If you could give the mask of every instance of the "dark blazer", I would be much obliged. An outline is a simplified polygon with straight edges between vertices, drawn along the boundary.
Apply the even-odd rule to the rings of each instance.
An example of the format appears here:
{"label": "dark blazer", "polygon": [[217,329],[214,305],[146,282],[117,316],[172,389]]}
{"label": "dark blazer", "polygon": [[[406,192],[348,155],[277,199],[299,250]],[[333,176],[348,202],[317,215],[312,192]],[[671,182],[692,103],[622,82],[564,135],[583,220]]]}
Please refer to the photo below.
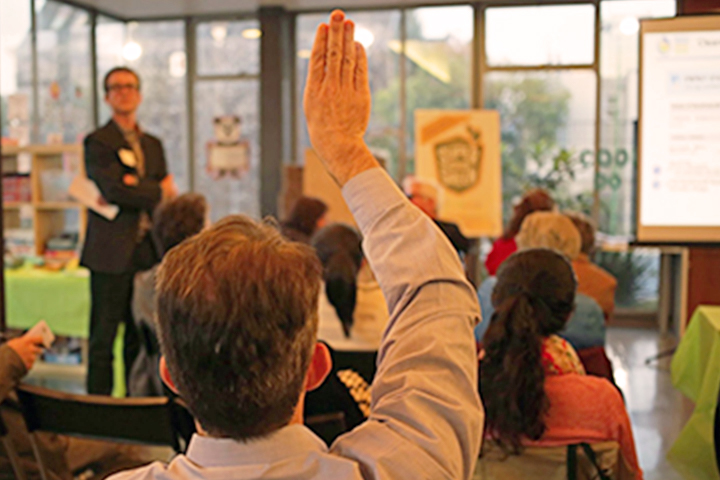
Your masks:
{"label": "dark blazer", "polygon": [[166,162],[161,140],[145,133],[141,136],[141,146],[144,154],[146,176],[139,180],[138,186],[125,186],[121,178],[126,174],[137,174],[136,168],[128,166],[122,163],[118,154],[119,149],[132,150],[118,126],[112,120],[103,127],[88,135],[84,141],[85,166],[88,177],[96,183],[105,200],[120,207],[119,215],[112,221],[108,220],[92,211],[88,211],[87,230],[81,260],[82,265],[96,272],[116,274],[128,272],[132,269],[131,260],[137,241],[140,211],[151,213],[162,197],[160,182],[167,174]]}

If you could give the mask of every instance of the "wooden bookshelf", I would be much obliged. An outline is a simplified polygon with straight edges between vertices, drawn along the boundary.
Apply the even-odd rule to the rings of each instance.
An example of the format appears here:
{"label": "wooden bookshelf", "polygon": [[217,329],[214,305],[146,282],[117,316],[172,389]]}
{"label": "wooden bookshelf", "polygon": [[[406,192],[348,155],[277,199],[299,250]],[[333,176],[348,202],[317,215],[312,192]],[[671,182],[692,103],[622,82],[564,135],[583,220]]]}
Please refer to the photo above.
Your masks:
{"label": "wooden bookshelf", "polygon": [[[43,178],[47,173],[64,174],[71,178],[75,175],[84,172],[83,149],[82,145],[30,145],[25,147],[7,146],[2,148],[2,162],[3,174],[17,172],[20,162],[18,158],[25,154],[29,157],[30,171],[17,173],[29,173],[31,190],[31,202],[3,202],[3,208],[5,212],[19,215],[19,211],[26,208],[32,212],[35,252],[39,256],[44,255],[47,239],[63,233],[78,233],[81,244],[84,237],[88,211],[80,204],[72,201],[68,198],[55,198],[44,190],[49,185],[44,185]],[[69,220],[77,220],[77,227],[68,229]],[[11,224],[18,223],[14,218]],[[56,195],[60,190],[55,190]]]}

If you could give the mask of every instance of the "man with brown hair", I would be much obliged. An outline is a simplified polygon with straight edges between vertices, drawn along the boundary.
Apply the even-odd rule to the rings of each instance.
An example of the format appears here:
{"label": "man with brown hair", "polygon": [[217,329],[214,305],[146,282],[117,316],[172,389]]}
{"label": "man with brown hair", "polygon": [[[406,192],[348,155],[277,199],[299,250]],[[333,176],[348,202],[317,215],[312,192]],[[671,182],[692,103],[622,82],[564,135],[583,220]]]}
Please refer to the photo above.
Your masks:
{"label": "man with brown hair", "polygon": [[365,253],[380,283],[391,315],[378,356],[378,371],[373,383],[370,419],[336,440],[331,449],[301,423],[305,392],[319,385],[331,368],[327,348],[315,342],[321,267],[309,247],[286,241],[270,227],[241,216],[230,217],[168,252],[158,273],[158,320],[162,353],[161,372],[165,381],[178,391],[196,417],[199,434],[192,438],[186,455],[179,455],[168,465],[158,463],[113,477],[119,479],[385,479],[470,479],[482,439],[482,409],[477,392],[477,361],[472,329],[480,314],[476,297],[449,242],[427,216],[413,207],[375,160],[362,139],[369,120],[370,98],[365,51],[354,40],[354,25],[339,11],[334,11],[329,25],[320,25],[311,57],[305,100],[308,129],[315,150],[338,184],[363,234]]}

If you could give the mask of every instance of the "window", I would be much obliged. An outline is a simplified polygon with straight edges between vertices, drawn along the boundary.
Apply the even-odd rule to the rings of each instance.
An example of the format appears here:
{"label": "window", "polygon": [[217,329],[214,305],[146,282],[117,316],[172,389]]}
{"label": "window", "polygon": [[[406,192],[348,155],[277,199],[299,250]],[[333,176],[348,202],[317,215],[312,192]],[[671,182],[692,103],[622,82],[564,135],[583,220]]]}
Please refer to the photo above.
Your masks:
{"label": "window", "polygon": [[[353,12],[351,16],[356,25],[356,40],[365,46],[368,56],[371,92],[373,100],[370,123],[366,136],[366,141],[375,154],[385,160],[387,168],[394,176],[397,172],[400,142],[404,140],[400,120],[400,104],[399,93],[401,48],[400,35],[401,14],[399,10],[367,11]],[[302,98],[305,86],[309,57],[317,26],[328,19],[328,14],[317,14],[299,15],[297,22],[297,50],[298,122],[298,163],[304,163],[305,149],[310,147],[302,106]]]}
{"label": "window", "polygon": [[37,82],[40,121],[37,143],[79,143],[86,134],[93,129],[90,44],[90,30],[89,15],[86,11],[57,2],[49,1],[37,3],[37,33],[38,77]]}
{"label": "window", "polygon": [[[248,20],[203,22],[196,25],[197,75],[194,88],[195,104],[195,114],[193,128],[195,142],[194,163],[195,190],[205,195],[210,206],[211,218],[215,221],[229,214],[241,213],[257,218],[260,214],[260,196],[259,87],[260,26],[258,20]],[[215,140],[214,120],[219,116],[234,115],[240,119],[241,140],[249,143],[249,170],[241,174],[240,178],[230,173],[212,171],[208,170],[208,145]]]}
{"label": "window", "polygon": [[102,126],[110,117],[112,113],[104,100],[105,94],[103,82],[105,74],[113,68],[126,63],[123,57],[123,48],[126,43],[126,23],[99,15],[96,21],[96,48],[97,68],[98,78],[96,79],[97,84],[99,115],[99,121]]}
{"label": "window", "polygon": [[486,52],[488,66],[510,66],[592,64],[594,54],[594,21],[595,10],[592,5],[556,5],[550,6],[511,7],[488,8],[486,12]]}
{"label": "window", "polygon": [[[0,0],[0,73],[0,97],[2,104],[0,108],[2,133],[3,139],[11,139],[22,144],[30,143],[30,138],[32,115],[32,82],[31,19],[30,2],[26,0]],[[13,105],[13,112],[8,112],[11,101]]]}
{"label": "window", "polygon": [[218,21],[198,24],[196,29],[197,47],[197,72],[199,76],[222,75],[239,75],[243,74],[258,75],[260,70],[259,59],[259,39],[261,35],[258,22],[254,20],[245,20],[243,21]]}
{"label": "window", "polygon": [[[639,18],[670,17],[675,15],[676,4],[675,0],[640,1],[636,0],[615,0],[601,2],[601,70],[602,84],[600,113],[601,129],[601,148],[597,156],[600,169],[597,184],[600,202],[599,226],[602,231],[613,235],[632,236],[635,221],[635,200],[636,124],[638,116],[638,46]],[[618,307],[648,310],[657,308],[658,297],[659,257],[657,250],[643,249],[625,253],[600,252],[596,258],[601,265],[615,275],[619,282],[616,299]]]}
{"label": "window", "polygon": [[472,7],[467,6],[441,7],[420,8],[406,11],[406,24],[407,38],[405,44],[406,68],[406,112],[407,124],[406,133],[408,158],[407,173],[414,172],[414,145],[415,133],[414,110],[419,109],[466,109],[471,107],[471,93],[472,41],[474,28]]}
{"label": "window", "polygon": [[510,218],[512,205],[528,190],[537,187],[551,190],[561,208],[589,211],[592,207],[593,195],[594,162],[592,156],[594,141],[595,109],[595,76],[591,70],[554,70],[525,72],[490,72],[485,77],[485,108],[500,111],[503,172],[504,217],[506,221]]}

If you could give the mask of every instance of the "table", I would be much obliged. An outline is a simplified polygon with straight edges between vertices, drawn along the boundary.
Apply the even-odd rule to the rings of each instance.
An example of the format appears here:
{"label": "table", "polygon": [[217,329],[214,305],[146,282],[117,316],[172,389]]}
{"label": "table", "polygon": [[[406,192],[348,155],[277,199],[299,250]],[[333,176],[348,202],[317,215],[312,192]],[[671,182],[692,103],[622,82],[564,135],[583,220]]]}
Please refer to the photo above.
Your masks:
{"label": "table", "polygon": [[[87,339],[89,334],[90,298],[89,271],[83,268],[57,272],[26,266],[15,270],[5,269],[5,296],[8,328],[27,329],[44,319],[56,335]],[[114,346],[114,396],[125,397],[125,386],[122,350],[122,324]]]}
{"label": "table", "polygon": [[700,480],[707,479],[716,480],[720,478],[715,461],[714,438],[714,416],[720,388],[720,307],[701,306],[696,309],[672,361],[671,372],[673,385],[696,404],[690,419],[668,453],[668,460],[688,478]]}

